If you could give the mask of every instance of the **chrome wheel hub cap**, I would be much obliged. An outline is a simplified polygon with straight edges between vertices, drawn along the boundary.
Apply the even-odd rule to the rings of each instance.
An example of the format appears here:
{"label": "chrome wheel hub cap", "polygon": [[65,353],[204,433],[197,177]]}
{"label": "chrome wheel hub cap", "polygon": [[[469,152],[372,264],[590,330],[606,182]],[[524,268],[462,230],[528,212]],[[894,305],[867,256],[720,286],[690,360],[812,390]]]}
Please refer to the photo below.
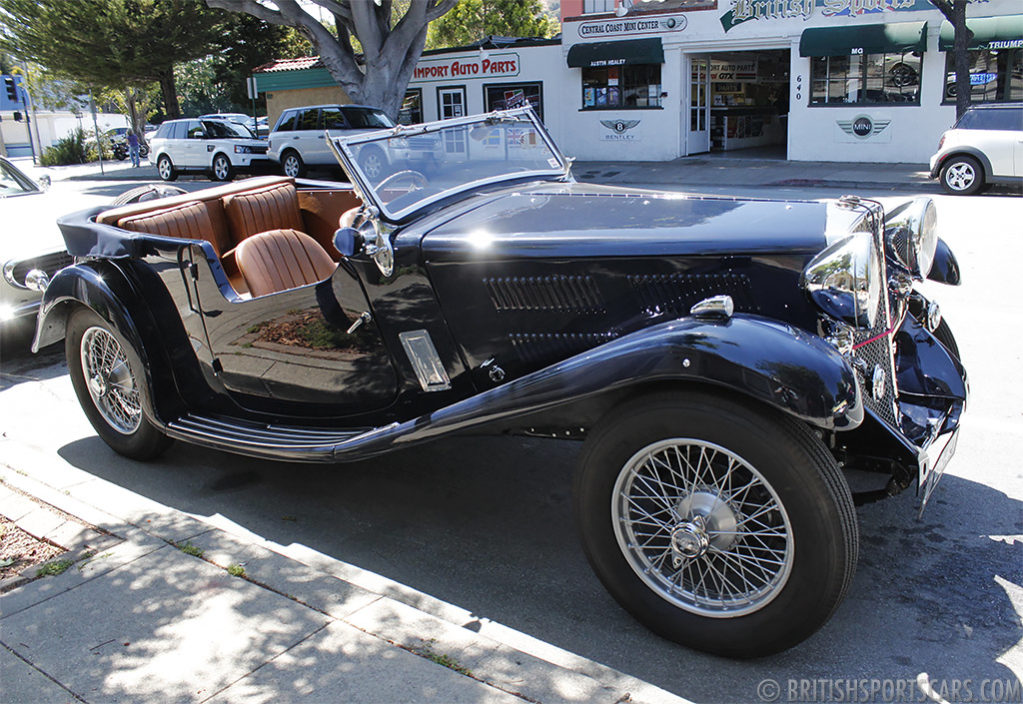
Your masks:
{"label": "chrome wheel hub cap", "polygon": [[973,169],[967,164],[958,164],[950,168],[948,172],[947,180],[950,186],[956,190],[963,190],[969,187],[973,183],[975,176]]}
{"label": "chrome wheel hub cap", "polygon": [[787,581],[793,563],[794,543],[789,519],[774,489],[753,466],[726,448],[702,440],[679,438],[652,443],[631,457],[618,476],[612,497],[612,518],[618,545],[635,574],[660,597],[684,610],[709,617],[734,617],[759,610],[775,598]]}
{"label": "chrome wheel hub cap", "polygon": [[88,329],[83,335],[80,346],[82,370],[89,394],[97,410],[110,427],[121,434],[130,435],[138,429],[142,416],[138,389],[123,349],[110,332],[104,328],[96,326]]}

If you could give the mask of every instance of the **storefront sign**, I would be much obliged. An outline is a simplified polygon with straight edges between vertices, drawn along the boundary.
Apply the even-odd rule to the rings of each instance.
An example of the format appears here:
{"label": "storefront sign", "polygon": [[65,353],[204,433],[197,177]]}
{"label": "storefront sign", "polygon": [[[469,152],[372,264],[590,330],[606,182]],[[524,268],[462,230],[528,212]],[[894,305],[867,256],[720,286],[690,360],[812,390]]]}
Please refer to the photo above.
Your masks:
{"label": "storefront sign", "polygon": [[752,20],[762,20],[771,21],[798,18],[809,20],[819,12],[823,17],[855,16],[900,11],[916,11],[933,10],[934,6],[927,0],[733,0],[733,8],[719,19],[726,33],[736,25]]}
{"label": "storefront sign", "polygon": [[758,60],[754,58],[749,60],[740,62],[712,60],[710,68],[710,80],[713,82],[726,81],[749,81],[756,80]]}
{"label": "storefront sign", "polygon": [[471,57],[433,61],[425,60],[419,62],[410,82],[418,82],[467,78],[483,78],[517,76],[520,70],[520,59],[517,53],[488,54],[485,58]]}
{"label": "storefront sign", "polygon": [[613,141],[617,142],[624,141],[637,141],[637,135],[628,132],[640,123],[640,120],[600,120],[600,124],[610,132],[602,135],[602,141]]}
{"label": "storefront sign", "polygon": [[867,115],[860,115],[850,120],[837,120],[836,124],[844,138],[839,141],[852,142],[864,140],[869,140],[877,142],[891,142],[891,134],[887,130],[892,120],[887,119],[875,119]]}
{"label": "storefront sign", "polygon": [[592,38],[611,37],[627,35],[675,32],[683,31],[687,25],[687,18],[682,14],[675,14],[636,19],[619,19],[607,21],[580,23],[577,27],[578,35],[583,38]]}

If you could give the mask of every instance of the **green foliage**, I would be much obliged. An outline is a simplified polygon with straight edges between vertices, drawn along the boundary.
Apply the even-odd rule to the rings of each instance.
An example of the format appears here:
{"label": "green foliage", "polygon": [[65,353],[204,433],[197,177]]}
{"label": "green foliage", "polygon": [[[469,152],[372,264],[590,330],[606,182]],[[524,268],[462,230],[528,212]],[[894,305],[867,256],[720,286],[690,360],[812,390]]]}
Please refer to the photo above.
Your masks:
{"label": "green foliage", "polygon": [[231,576],[238,577],[245,577],[246,575],[244,567],[236,564],[232,564],[227,567],[227,571]]}
{"label": "green foliage", "polygon": [[39,568],[36,573],[36,577],[53,576],[60,575],[73,565],[73,561],[68,559],[63,559],[48,563]]}
{"label": "green foliage", "polygon": [[183,543],[174,543],[174,546],[182,552],[189,555],[200,558],[204,557],[204,551],[200,548],[191,544],[190,542],[185,542]]}
{"label": "green foliage", "polygon": [[46,147],[40,157],[40,165],[45,166],[56,166],[86,163],[86,155],[85,136],[82,128],[77,128],[68,135],[56,141],[52,146]]}
{"label": "green foliage", "polygon": [[468,45],[489,36],[538,37],[549,38],[559,31],[558,23],[549,16],[542,0],[461,0],[449,12],[429,25],[427,44],[428,49]]}

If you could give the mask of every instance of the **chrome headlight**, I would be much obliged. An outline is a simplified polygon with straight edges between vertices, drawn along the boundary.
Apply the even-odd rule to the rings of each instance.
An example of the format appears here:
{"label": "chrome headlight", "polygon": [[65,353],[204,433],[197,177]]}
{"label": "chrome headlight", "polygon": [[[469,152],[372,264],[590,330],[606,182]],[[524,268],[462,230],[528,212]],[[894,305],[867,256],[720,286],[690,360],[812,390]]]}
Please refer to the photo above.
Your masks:
{"label": "chrome headlight", "polygon": [[870,328],[874,326],[882,293],[881,263],[879,254],[870,233],[856,233],[831,245],[814,257],[803,271],[802,284],[814,302],[825,312],[838,319],[858,327]]}
{"label": "chrome headlight", "polygon": [[935,206],[930,198],[920,197],[901,204],[889,212],[885,220],[885,242],[888,253],[914,277],[921,280],[929,274],[934,258],[937,243],[936,224],[937,219]]}

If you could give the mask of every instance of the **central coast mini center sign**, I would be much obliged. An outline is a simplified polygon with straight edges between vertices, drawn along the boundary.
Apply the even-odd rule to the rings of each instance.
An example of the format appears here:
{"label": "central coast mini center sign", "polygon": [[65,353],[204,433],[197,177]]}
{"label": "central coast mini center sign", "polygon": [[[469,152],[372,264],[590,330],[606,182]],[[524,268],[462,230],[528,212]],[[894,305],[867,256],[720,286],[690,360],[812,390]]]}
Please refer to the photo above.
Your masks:
{"label": "central coast mini center sign", "polygon": [[517,76],[520,70],[520,59],[518,53],[498,53],[479,57],[468,57],[439,60],[423,60],[418,63],[410,82],[419,82],[465,78],[483,78]]}

